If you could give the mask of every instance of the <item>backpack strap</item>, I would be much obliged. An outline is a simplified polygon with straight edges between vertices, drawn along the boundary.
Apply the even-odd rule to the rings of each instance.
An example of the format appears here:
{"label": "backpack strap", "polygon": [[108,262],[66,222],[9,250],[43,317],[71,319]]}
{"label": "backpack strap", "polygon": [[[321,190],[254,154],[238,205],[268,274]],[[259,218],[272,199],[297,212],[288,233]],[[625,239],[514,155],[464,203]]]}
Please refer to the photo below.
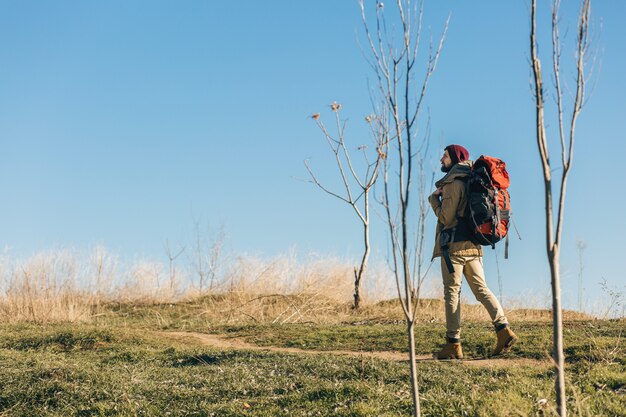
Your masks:
{"label": "backpack strap", "polygon": [[508,259],[509,241],[509,235],[507,232],[507,235],[505,239],[505,243],[504,258],[507,259]]}
{"label": "backpack strap", "polygon": [[447,229],[443,229],[443,225],[439,223],[441,229],[440,236],[440,246],[442,250],[442,256],[450,273],[454,273],[454,268],[450,257],[449,248],[449,244],[453,242],[468,241],[473,241],[470,234],[466,223],[463,218],[459,218],[457,226]]}
{"label": "backpack strap", "polygon": [[447,267],[450,274],[454,274],[454,268],[450,257],[448,245],[444,246],[446,247],[442,247],[442,255],[446,264]]}
{"label": "backpack strap", "polygon": [[[492,236],[497,236],[497,230],[500,225],[501,213],[499,202],[499,197],[501,193],[500,189],[494,185],[494,199],[493,203],[495,208],[494,216],[492,222]],[[495,244],[492,240],[491,245],[492,249],[495,250]],[[503,192],[502,198],[506,200],[506,196]]]}
{"label": "backpack strap", "polygon": [[455,237],[456,233],[456,227],[448,229],[443,229],[443,224],[439,222],[440,232],[439,241],[442,252],[442,256],[450,273],[454,273],[454,268],[450,258],[449,249],[449,243],[454,242]]}

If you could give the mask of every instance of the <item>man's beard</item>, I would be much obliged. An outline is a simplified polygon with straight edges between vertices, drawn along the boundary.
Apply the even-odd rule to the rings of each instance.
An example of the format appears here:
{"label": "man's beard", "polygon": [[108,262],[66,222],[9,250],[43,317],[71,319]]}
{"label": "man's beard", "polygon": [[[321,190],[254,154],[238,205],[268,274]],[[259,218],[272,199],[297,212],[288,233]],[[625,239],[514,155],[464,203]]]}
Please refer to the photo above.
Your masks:
{"label": "man's beard", "polygon": [[447,173],[451,170],[452,166],[447,167],[444,165],[441,166],[441,171],[445,173]]}

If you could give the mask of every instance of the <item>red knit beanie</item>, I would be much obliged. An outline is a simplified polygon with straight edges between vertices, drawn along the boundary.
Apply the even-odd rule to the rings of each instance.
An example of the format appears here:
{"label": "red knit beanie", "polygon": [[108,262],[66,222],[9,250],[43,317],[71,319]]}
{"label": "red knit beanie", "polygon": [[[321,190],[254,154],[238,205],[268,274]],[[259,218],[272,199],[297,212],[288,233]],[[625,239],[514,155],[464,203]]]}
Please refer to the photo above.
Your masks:
{"label": "red knit beanie", "polygon": [[451,159],[453,164],[458,164],[456,163],[462,162],[469,159],[469,153],[467,149],[460,145],[452,144],[453,145],[448,145],[445,149],[448,153]]}

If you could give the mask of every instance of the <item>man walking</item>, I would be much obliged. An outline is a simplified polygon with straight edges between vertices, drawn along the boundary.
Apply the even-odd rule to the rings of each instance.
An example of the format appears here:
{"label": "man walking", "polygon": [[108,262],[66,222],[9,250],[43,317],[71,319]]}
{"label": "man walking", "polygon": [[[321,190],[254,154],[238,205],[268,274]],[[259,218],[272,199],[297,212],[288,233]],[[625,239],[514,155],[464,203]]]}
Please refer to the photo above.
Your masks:
{"label": "man walking", "polygon": [[430,197],[429,201],[438,220],[433,259],[440,256],[444,289],[446,325],[446,343],[441,350],[434,354],[435,359],[459,359],[463,357],[460,339],[460,293],[463,274],[475,297],[488,311],[496,331],[497,342],[492,354],[497,355],[507,350],[519,339],[511,330],[500,303],[487,286],[484,274],[482,260],[483,253],[481,245],[473,242],[464,221],[459,219],[464,216],[468,200],[466,184],[472,165],[467,149],[459,145],[447,145],[441,160],[441,169],[446,175],[436,183],[436,189]]}

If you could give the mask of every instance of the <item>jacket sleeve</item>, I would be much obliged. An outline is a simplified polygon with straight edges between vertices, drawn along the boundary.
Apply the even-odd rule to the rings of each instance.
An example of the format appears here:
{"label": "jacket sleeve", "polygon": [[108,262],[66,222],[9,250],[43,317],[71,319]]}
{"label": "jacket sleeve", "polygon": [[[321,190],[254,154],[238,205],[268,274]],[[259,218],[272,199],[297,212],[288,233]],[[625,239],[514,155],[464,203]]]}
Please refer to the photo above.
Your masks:
{"label": "jacket sleeve", "polygon": [[460,203],[463,197],[464,189],[464,184],[460,181],[453,181],[452,183],[446,184],[442,187],[443,191],[440,199],[438,196],[432,195],[429,197],[429,201],[438,220],[438,222],[442,224],[444,229],[452,227],[457,224],[457,215]]}

